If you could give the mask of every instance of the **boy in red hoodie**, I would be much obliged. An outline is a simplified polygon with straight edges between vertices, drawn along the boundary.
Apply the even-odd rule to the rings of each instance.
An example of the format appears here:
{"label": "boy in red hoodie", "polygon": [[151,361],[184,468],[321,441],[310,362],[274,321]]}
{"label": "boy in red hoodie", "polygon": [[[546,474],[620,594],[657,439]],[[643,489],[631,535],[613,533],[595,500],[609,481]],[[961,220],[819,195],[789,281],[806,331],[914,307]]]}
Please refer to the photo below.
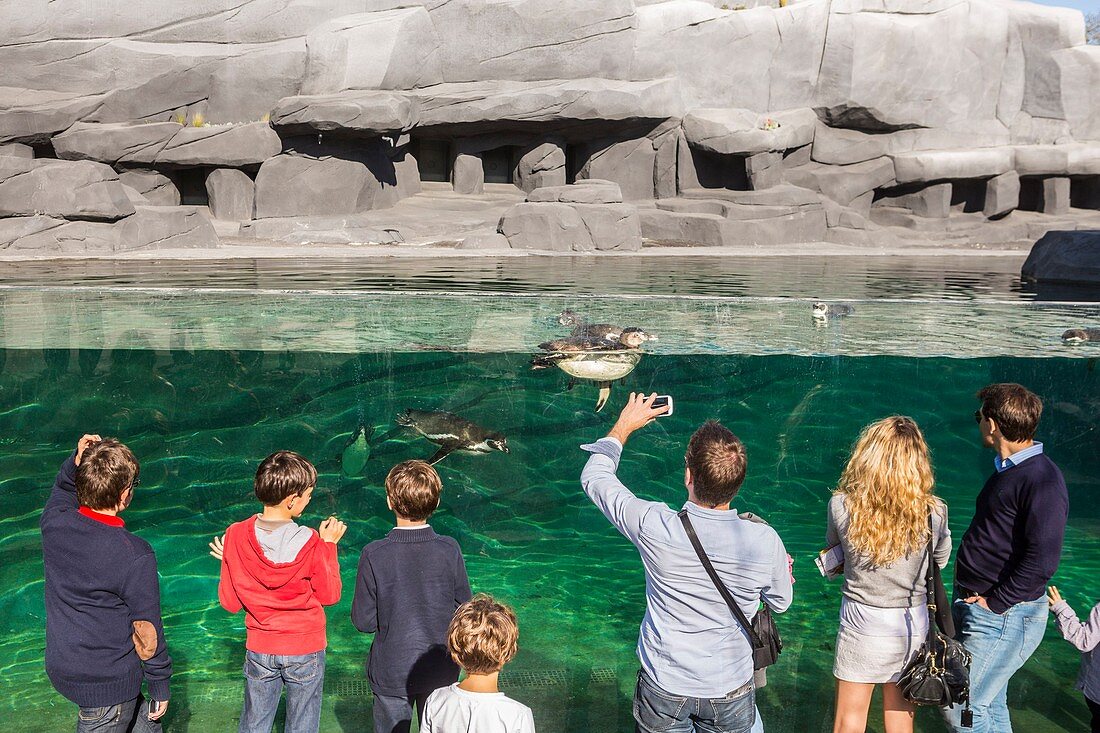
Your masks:
{"label": "boy in red hoodie", "polygon": [[314,466],[299,454],[283,450],[266,457],[257,471],[254,485],[256,497],[265,505],[262,513],[230,526],[225,534],[219,588],[219,602],[230,614],[246,609],[245,697],[238,733],[270,733],[284,685],[287,698],[286,733],[310,733],[319,729],[326,646],[326,620],[323,606],[336,604],[342,595],[336,545],[346,531],[346,524],[331,517],[322,523],[318,532],[294,523],[309,503],[318,477]]}

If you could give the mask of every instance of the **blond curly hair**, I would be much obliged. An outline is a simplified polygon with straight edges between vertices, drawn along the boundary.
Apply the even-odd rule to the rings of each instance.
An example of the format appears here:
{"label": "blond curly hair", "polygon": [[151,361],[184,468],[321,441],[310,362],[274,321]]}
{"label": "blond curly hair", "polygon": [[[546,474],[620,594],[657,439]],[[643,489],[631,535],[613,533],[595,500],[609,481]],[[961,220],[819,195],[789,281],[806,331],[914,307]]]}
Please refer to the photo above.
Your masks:
{"label": "blond curly hair", "polygon": [[929,513],[938,503],[933,493],[934,479],[928,446],[917,424],[908,416],[892,416],[865,426],[834,492],[843,495],[849,519],[846,534],[850,546],[876,567],[887,566],[921,548],[929,539]]}

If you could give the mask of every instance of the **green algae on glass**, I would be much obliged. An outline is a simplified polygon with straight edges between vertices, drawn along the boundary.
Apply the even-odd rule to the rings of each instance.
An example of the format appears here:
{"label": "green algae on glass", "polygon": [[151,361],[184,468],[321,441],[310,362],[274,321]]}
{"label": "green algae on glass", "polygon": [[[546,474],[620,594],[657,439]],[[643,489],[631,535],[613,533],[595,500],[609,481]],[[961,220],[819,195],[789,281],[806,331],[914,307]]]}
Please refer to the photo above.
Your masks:
{"label": "green algae on glass", "polygon": [[[828,730],[831,726],[832,652],[840,588],[819,578],[811,559],[824,542],[825,504],[859,429],[868,421],[896,412],[914,416],[932,444],[939,493],[948,501],[956,544],[972,515],[974,498],[991,468],[991,455],[978,446],[973,422],[974,392],[989,381],[1017,380],[1038,391],[1047,405],[1039,437],[1067,475],[1072,516],[1057,585],[1083,614],[1100,592],[1100,509],[1094,463],[1100,451],[1100,378],[1091,358],[939,358],[648,354],[614,393],[604,414],[592,413],[593,392],[554,371],[531,372],[524,353],[374,351],[360,354],[275,351],[6,349],[0,383],[0,474],[6,509],[0,541],[5,591],[0,605],[9,632],[0,641],[0,708],[8,719],[18,714],[23,731],[70,728],[74,709],[50,688],[42,664],[44,614],[37,519],[57,467],[83,431],[120,436],[142,462],[142,486],[126,518],[128,527],[152,543],[158,555],[168,643],[176,664],[169,730],[232,730],[240,708],[243,618],[226,614],[216,603],[217,563],[206,554],[208,539],[256,510],[250,482],[259,459],[279,448],[298,450],[315,461],[320,472],[317,495],[303,520],[314,526],[332,512],[350,524],[340,550],[345,596],[330,612],[324,731],[367,729],[370,709],[362,674],[370,637],[355,632],[348,616],[359,549],[393,526],[381,485],[388,467],[403,459],[429,457],[435,446],[396,427],[394,416],[406,408],[451,409],[508,437],[511,454],[453,455],[439,465],[446,492],[432,525],[460,541],[475,590],[488,591],[515,605],[521,623],[521,650],[505,678],[509,693],[533,707],[539,731],[630,731],[630,698],[636,667],[634,644],[644,605],[643,573],[636,553],[584,497],[577,479],[585,457],[576,445],[605,434],[630,389],[671,393],[677,413],[646,428],[627,447],[620,475],[639,495],[682,505],[682,450],[693,428],[707,417],[720,418],[747,443],[750,473],[735,507],[760,513],[776,526],[796,562],[795,606],[779,619],[786,647],[759,699],[768,731]],[[1072,686],[1079,655],[1050,628],[1041,649],[1016,677],[1010,693],[1015,721],[1028,731],[1073,731],[1085,724],[1084,702]],[[360,424],[373,429],[369,458],[358,477],[342,471],[342,451]],[[921,730],[941,730],[935,711],[920,711]]]}

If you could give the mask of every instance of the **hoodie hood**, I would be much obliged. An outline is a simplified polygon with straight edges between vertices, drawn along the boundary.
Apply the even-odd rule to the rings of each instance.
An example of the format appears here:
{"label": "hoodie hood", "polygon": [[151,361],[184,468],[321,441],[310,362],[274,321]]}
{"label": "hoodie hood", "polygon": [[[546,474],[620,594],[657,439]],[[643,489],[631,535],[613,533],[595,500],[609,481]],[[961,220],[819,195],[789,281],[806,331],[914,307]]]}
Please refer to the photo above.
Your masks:
{"label": "hoodie hood", "polygon": [[[257,585],[273,590],[280,589],[301,576],[305,568],[312,560],[313,545],[321,541],[314,530],[289,522],[272,531],[257,528],[258,515],[244,521],[242,542],[234,543],[233,548],[237,555],[238,562],[233,564],[245,571]],[[263,541],[258,537],[258,533],[266,535]],[[290,557],[285,561],[279,561],[285,557]]]}

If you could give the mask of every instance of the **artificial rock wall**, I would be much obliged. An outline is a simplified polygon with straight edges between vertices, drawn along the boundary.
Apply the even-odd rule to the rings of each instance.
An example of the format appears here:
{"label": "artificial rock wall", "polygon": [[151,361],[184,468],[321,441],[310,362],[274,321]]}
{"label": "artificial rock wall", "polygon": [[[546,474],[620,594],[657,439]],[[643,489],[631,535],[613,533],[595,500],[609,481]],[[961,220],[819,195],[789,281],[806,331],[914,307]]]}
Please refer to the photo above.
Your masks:
{"label": "artificial rock wall", "polygon": [[[84,180],[49,157],[100,164],[104,184],[133,204],[90,219],[76,207],[8,205],[9,216],[39,217],[34,231],[112,226],[148,209],[202,199],[218,218],[241,219],[332,215],[384,208],[420,190],[420,180],[443,176],[461,193],[478,194],[488,180],[508,180],[527,192],[587,179],[613,181],[625,201],[659,200],[639,213],[642,235],[652,240],[709,243],[834,238],[858,242],[879,228],[939,232],[928,224],[960,213],[995,221],[1021,207],[1053,215],[1094,207],[1100,170],[1100,48],[1084,45],[1083,18],[1078,11],[996,0],[794,0],[784,6],[697,0],[205,0],[171,4],[155,0],[34,0],[0,5],[0,156],[31,158],[36,162],[0,165],[0,216],[28,165],[49,181]],[[29,223],[0,221],[0,244],[16,242]],[[540,217],[564,201],[527,201]]]}

